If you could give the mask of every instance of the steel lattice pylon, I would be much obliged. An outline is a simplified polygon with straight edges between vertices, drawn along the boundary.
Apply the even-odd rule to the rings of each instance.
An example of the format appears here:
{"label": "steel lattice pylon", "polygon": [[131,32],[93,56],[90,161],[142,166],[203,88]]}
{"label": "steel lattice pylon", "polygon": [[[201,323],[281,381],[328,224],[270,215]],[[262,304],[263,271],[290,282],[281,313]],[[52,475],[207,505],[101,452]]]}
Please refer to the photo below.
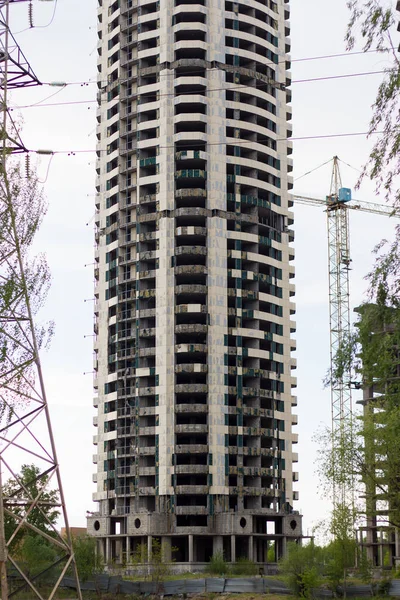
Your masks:
{"label": "steel lattice pylon", "polygon": [[[26,151],[8,110],[8,89],[40,84],[11,34],[9,30],[9,2],[0,0],[0,111],[2,115],[0,145],[0,408],[0,572],[2,600],[18,596],[19,591],[28,586],[36,598],[52,600],[66,572],[70,569],[75,580],[78,600],[82,598],[80,589],[50,417],[39,352],[44,342],[45,330],[37,325],[35,316],[42,290],[46,283],[46,270],[44,261],[31,262],[28,255],[35,231],[45,211],[35,178],[25,179],[18,164],[9,155]],[[39,536],[56,550],[50,563],[33,575],[27,572],[19,558],[17,538],[22,531]],[[63,538],[48,516],[49,511],[56,511],[64,519],[66,534]],[[36,464],[37,471],[28,482],[19,476],[21,464]],[[7,580],[8,571],[13,571],[19,582],[10,593]],[[38,590],[38,582],[50,573],[52,578],[46,580],[46,591]],[[11,477],[14,482],[12,489],[4,485],[6,477]],[[43,523],[42,528],[35,525],[39,520]],[[10,4],[23,0],[10,0]]]}

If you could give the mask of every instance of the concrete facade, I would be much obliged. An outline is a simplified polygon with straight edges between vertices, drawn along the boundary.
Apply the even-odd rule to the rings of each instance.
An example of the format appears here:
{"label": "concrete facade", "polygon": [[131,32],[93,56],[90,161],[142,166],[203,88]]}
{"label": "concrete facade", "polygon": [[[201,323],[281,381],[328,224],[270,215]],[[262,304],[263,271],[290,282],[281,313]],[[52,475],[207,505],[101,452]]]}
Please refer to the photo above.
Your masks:
{"label": "concrete facade", "polygon": [[100,511],[88,519],[88,531],[98,537],[100,550],[108,560],[127,561],[140,543],[150,548],[153,536],[160,539],[164,549],[177,548],[175,560],[185,563],[205,562],[219,549],[231,560],[244,555],[264,564],[268,545],[274,544],[277,557],[283,553],[287,539],[297,539],[301,533],[300,517],[292,509],[298,493],[293,490],[296,434],[292,432],[295,380],[290,371],[295,368],[293,332],[294,261],[291,203],[291,136],[290,75],[289,2],[282,0],[195,0],[98,0],[98,150],[96,192],[95,317],[94,361],[97,416],[95,495]]}

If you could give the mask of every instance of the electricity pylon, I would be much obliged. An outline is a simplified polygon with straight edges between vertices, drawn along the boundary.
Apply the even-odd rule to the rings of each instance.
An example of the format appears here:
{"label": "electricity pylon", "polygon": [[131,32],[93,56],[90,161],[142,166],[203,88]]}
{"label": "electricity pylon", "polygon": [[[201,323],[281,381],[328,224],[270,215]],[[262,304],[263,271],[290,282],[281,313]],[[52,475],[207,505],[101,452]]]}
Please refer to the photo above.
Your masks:
{"label": "electricity pylon", "polygon": [[333,466],[336,470],[336,480],[343,483],[334,486],[333,495],[334,506],[342,503],[348,494],[345,482],[351,474],[343,472],[346,468],[341,443],[345,434],[344,427],[352,421],[352,386],[350,361],[344,360],[339,371],[336,367],[337,357],[349,340],[351,330],[349,272],[351,266],[349,215],[352,210],[387,216],[400,217],[393,207],[355,200],[351,200],[351,190],[343,188],[339,168],[339,160],[337,156],[333,160],[333,168],[330,193],[325,200],[293,194],[293,202],[325,207],[327,219],[329,287],[330,343],[331,406]]}
{"label": "electricity pylon", "polygon": [[[45,332],[35,321],[36,311],[40,306],[41,290],[46,284],[46,268],[43,261],[30,261],[27,255],[44,212],[41,194],[33,177],[26,181],[11,155],[26,152],[18,131],[8,112],[8,91],[12,89],[40,84],[9,29],[9,5],[23,0],[0,0],[0,116],[2,114],[0,144],[1,159],[0,168],[0,572],[2,600],[7,600],[28,587],[36,598],[52,600],[65,574],[71,570],[75,579],[77,598],[82,600],[63,491],[39,353]],[[18,537],[24,532],[39,536],[58,552],[53,563],[34,576],[26,572],[16,553]],[[39,470],[30,481],[22,480],[19,474],[21,464],[30,464],[34,460]],[[65,525],[66,534],[63,538],[48,516],[49,511],[61,515]],[[47,583],[48,594],[38,588],[41,578],[50,573],[53,577],[51,584]],[[19,582],[12,590],[8,590],[7,575],[11,572]],[[13,479],[12,489],[3,483],[4,473]],[[38,520],[45,526],[37,527]]]}

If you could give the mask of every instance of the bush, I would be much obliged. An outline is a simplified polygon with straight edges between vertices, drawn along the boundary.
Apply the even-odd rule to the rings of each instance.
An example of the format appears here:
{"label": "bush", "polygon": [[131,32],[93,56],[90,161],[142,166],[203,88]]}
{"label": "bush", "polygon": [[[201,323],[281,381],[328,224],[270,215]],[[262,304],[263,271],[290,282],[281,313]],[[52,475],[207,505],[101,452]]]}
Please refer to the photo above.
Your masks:
{"label": "bush", "polygon": [[219,575],[221,576],[225,575],[229,572],[229,568],[227,563],[224,558],[223,552],[216,552],[211,558],[209,564],[207,565],[206,572],[213,575]]}
{"label": "bush", "polygon": [[321,569],[321,561],[320,550],[312,542],[305,546],[302,546],[295,543],[289,543],[286,556],[280,561],[279,565],[280,569],[289,588],[293,591],[296,596],[303,598],[310,598],[312,589],[318,586]]}
{"label": "bush", "polygon": [[391,581],[391,577],[385,577],[379,581],[377,587],[377,594],[380,596],[388,596],[390,592]]}
{"label": "bush", "polygon": [[72,538],[72,544],[74,552],[76,564],[79,576],[81,582],[85,582],[90,579],[94,580],[96,576],[102,573],[104,569],[104,565],[102,557],[96,550],[96,539],[88,535],[78,536]]}
{"label": "bush", "polygon": [[258,574],[258,568],[256,564],[252,561],[246,558],[242,557],[232,566],[232,572],[234,575],[253,576]]}

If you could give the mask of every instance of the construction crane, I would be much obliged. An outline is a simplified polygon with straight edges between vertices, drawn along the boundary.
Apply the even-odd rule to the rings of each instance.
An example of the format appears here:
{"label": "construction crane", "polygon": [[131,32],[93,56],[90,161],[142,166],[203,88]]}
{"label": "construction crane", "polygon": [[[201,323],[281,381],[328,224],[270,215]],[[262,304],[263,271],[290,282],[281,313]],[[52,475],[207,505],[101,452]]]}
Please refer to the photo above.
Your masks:
{"label": "construction crane", "polygon": [[[333,159],[333,167],[330,193],[325,200],[293,194],[293,201],[297,204],[311,205],[325,208],[327,216],[329,283],[330,346],[331,400],[332,435],[333,445],[341,438],[344,423],[351,421],[352,409],[352,387],[350,365],[346,363],[339,377],[333,376],[335,369],[335,360],[340,350],[349,338],[351,325],[350,314],[349,272],[351,263],[350,252],[350,240],[349,217],[350,211],[358,211],[387,216],[400,217],[392,206],[352,200],[350,189],[342,187],[341,177],[339,167],[339,160],[336,155]],[[344,485],[334,486],[333,495],[334,506],[343,501],[346,495]],[[336,457],[335,468],[339,471],[346,466],[340,464],[340,458]],[[339,482],[345,479],[339,474]]]}

